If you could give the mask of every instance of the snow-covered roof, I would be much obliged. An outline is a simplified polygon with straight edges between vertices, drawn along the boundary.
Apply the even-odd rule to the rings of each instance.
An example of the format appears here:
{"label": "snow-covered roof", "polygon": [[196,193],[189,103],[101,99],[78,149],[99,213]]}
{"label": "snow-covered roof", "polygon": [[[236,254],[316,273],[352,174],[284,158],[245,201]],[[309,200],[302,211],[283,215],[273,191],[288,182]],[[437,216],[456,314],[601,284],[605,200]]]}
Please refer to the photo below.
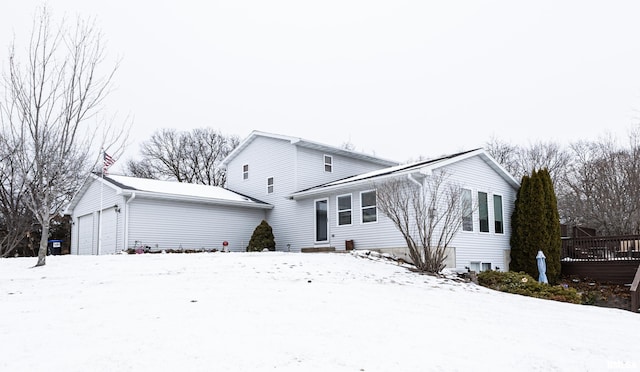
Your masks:
{"label": "snow-covered roof", "polygon": [[257,131],[252,131],[249,136],[242,141],[219,165],[220,168],[226,168],[229,162],[241,152],[254,140],[259,137],[264,137],[284,140],[289,142],[294,145],[317,150],[329,153],[357,159],[366,161],[384,166],[393,166],[398,164],[398,162],[373,156],[362,152],[352,151],[315,142],[296,137],[282,135]]}
{"label": "snow-covered roof", "polygon": [[347,186],[352,186],[392,177],[411,173],[420,172],[424,174],[428,174],[434,170],[448,165],[477,155],[506,180],[513,188],[519,188],[519,183],[483,149],[479,148],[433,159],[420,161],[381,169],[350,177],[320,185],[296,192],[290,195],[291,198],[295,199],[326,192],[330,190],[337,189]]}
{"label": "snow-covered roof", "polygon": [[273,206],[269,204],[232,191],[221,187],[198,184],[184,183],[173,181],[167,181],[141,178],[118,175],[110,175],[103,178],[97,175],[92,174],[73,199],[65,212],[67,215],[73,209],[89,186],[94,182],[104,182],[105,186],[114,189],[117,194],[130,195],[134,194],[138,197],[145,197],[150,198],[200,202],[215,204],[233,205],[266,209],[271,209]]}

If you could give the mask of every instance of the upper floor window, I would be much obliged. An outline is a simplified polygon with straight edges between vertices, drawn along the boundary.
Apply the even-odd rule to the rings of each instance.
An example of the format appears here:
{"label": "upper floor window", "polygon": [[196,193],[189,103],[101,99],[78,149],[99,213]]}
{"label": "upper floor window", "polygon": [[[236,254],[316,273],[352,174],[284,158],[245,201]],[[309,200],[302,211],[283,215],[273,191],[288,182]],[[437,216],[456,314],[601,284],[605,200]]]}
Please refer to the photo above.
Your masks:
{"label": "upper floor window", "polygon": [[244,164],[242,170],[243,168],[243,179],[245,180],[249,178],[249,166],[248,164]]}
{"label": "upper floor window", "polygon": [[461,204],[462,212],[462,225],[463,231],[473,231],[473,216],[472,201],[472,197],[471,190],[467,189],[462,189],[461,201],[462,205]]}
{"label": "upper floor window", "polygon": [[494,209],[494,217],[495,233],[504,233],[503,207],[502,206],[502,197],[499,195],[493,195]]}
{"label": "upper floor window", "polygon": [[273,193],[274,189],[274,179],[273,177],[269,177],[268,179],[267,177],[267,193]]}
{"label": "upper floor window", "polygon": [[337,198],[338,221],[338,225],[350,225],[352,222],[352,198],[350,193],[349,195],[345,195],[339,196]]}
{"label": "upper floor window", "polygon": [[375,189],[371,191],[367,191],[360,194],[361,198],[362,223],[377,222],[376,192]]}
{"label": "upper floor window", "polygon": [[487,193],[483,192],[478,192],[478,210],[479,214],[480,232],[489,232],[489,223],[488,206]]}
{"label": "upper floor window", "polygon": [[325,172],[332,172],[333,163],[332,159],[333,160],[332,156],[328,155],[324,155],[324,168]]}

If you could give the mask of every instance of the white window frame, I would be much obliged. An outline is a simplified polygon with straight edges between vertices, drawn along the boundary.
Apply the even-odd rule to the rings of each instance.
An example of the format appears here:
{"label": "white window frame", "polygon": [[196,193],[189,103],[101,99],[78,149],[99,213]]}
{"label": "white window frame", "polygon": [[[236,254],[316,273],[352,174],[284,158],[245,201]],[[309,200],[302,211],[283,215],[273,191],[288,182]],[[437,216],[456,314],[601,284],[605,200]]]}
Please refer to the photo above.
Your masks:
{"label": "white window frame", "polygon": [[[493,266],[491,262],[479,261],[471,261],[469,265],[469,270],[474,271],[478,273],[485,271],[491,271]],[[488,269],[484,269],[487,264],[489,267]],[[474,269],[477,267],[477,270]]]}
{"label": "white window frame", "polygon": [[473,201],[473,190],[467,188],[463,188],[461,192],[468,192],[469,200],[468,212],[471,214],[467,215],[471,218],[471,229],[466,231],[464,223],[465,214],[464,205],[460,207],[463,208],[462,214],[463,222],[461,227],[463,232],[468,233],[473,233],[475,229],[474,228],[474,222]]}
{"label": "white window frame", "polygon": [[274,191],[274,177],[268,177],[267,180],[267,194],[272,194]]}
{"label": "white window frame", "polygon": [[[504,199],[502,195],[498,194],[493,194],[492,198],[493,202],[493,219],[494,233],[496,234],[503,235],[505,232],[504,203]],[[496,217],[495,200],[496,196],[500,198],[500,205],[502,217],[502,232],[499,232],[495,229]]]}
{"label": "white window frame", "polygon": [[[490,222],[491,220],[490,216],[489,203],[489,193],[484,191],[477,191],[476,196],[477,194],[478,212],[478,231],[481,233],[490,233],[491,231],[491,226]],[[480,195],[481,193],[485,195],[486,195],[486,215],[487,229],[486,231],[482,231],[481,220],[482,220],[482,216],[480,215],[481,211],[481,206]]]}
{"label": "white window frame", "polygon": [[243,164],[242,169],[242,176],[243,180],[248,180],[249,176],[249,165],[247,164]]}
{"label": "white window frame", "polygon": [[[350,192],[349,194],[345,194],[339,195],[336,196],[336,222],[337,226],[348,226],[353,224],[353,219],[354,215],[353,210],[353,196]],[[349,198],[350,204],[349,209],[343,209],[345,210],[340,209],[340,206],[339,199],[348,196]],[[341,224],[340,221],[340,213],[342,212],[349,212],[350,214],[350,222],[347,224]]]}
{"label": "white window frame", "polygon": [[[323,155],[324,171],[328,173],[332,173],[333,171],[333,156],[325,154]],[[329,161],[326,160],[328,159]]]}
{"label": "white window frame", "polygon": [[[370,189],[372,190],[365,190],[360,192],[360,216],[360,223],[363,224],[377,223],[378,221],[377,197],[377,193],[375,189]],[[370,192],[374,192],[376,196],[376,198],[374,206],[369,206],[365,207],[363,204],[363,194],[370,193]],[[365,209],[369,209],[371,208],[375,208],[376,213],[375,214],[375,220],[373,221],[364,221],[364,211]]]}

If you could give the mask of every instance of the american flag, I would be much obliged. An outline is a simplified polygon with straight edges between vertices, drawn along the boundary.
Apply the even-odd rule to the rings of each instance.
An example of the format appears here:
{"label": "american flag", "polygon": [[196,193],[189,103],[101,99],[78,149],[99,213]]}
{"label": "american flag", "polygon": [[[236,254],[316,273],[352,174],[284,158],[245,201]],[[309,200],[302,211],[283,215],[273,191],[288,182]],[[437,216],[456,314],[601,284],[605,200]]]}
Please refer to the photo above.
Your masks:
{"label": "american flag", "polygon": [[108,168],[115,163],[115,159],[105,152],[103,150],[103,174],[106,175],[108,174]]}

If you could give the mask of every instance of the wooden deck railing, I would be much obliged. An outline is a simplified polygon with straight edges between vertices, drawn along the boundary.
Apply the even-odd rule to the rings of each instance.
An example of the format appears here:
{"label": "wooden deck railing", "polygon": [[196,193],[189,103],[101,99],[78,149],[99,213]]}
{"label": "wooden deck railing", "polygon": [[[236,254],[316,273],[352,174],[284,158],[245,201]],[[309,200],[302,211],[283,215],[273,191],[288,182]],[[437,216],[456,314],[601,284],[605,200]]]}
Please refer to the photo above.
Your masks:
{"label": "wooden deck railing", "polygon": [[639,312],[640,308],[640,265],[639,265],[630,289],[631,295],[631,311],[635,312]]}
{"label": "wooden deck railing", "polygon": [[563,238],[562,243],[562,259],[577,260],[613,260],[636,259],[640,260],[640,235],[629,235],[627,236],[587,237],[571,238]]}

